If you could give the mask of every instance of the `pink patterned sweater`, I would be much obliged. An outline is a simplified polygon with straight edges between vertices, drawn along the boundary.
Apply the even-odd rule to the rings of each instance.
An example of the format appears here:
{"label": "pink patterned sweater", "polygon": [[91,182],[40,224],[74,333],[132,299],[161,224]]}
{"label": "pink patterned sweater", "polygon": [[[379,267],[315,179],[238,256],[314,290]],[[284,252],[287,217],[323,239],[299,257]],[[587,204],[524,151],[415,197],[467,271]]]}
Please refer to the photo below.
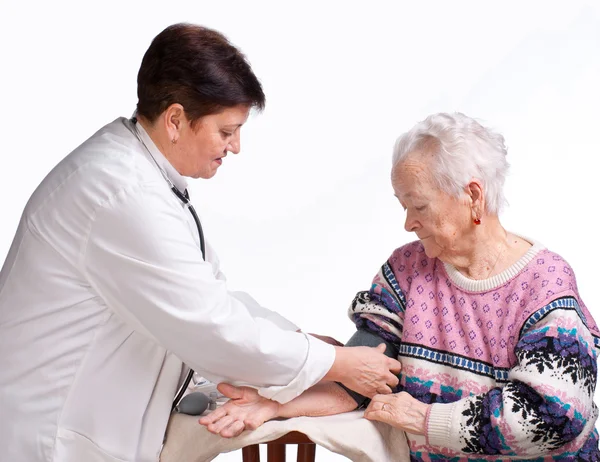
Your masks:
{"label": "pink patterned sweater", "polygon": [[579,296],[573,270],[561,257],[536,243],[518,262],[499,275],[483,280],[469,280],[451,266],[427,257],[421,244],[415,241],[396,250],[375,277],[370,290],[357,294],[348,313],[359,328],[374,332],[396,348],[403,366],[398,391],[405,391],[423,402],[432,403],[427,419],[427,437],[408,435],[412,461],[520,460],[599,460],[598,435],[594,428],[598,412],[593,400],[597,371],[597,350],[600,345],[600,331]]}

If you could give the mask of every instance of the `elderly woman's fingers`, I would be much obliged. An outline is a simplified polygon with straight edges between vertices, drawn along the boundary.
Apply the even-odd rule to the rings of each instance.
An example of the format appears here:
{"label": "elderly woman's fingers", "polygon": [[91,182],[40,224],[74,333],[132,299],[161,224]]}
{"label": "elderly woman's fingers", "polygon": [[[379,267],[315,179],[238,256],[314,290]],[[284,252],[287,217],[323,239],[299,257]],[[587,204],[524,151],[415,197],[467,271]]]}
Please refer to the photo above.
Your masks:
{"label": "elderly woman's fingers", "polygon": [[240,420],[236,420],[229,425],[229,426],[225,428],[220,432],[220,436],[226,438],[230,438],[238,436],[246,429],[244,423]]}
{"label": "elderly woman's fingers", "polygon": [[207,426],[217,421],[226,415],[227,415],[227,411],[228,407],[226,405],[216,409],[209,414],[200,418],[198,421],[201,425]]}
{"label": "elderly woman's fingers", "polygon": [[211,433],[220,434],[221,431],[230,425],[237,420],[234,416],[226,415],[217,421],[207,426],[207,428]]}
{"label": "elderly woman's fingers", "polygon": [[395,402],[395,395],[385,395],[377,394],[371,401],[365,411],[364,415],[365,419],[379,421],[390,424],[394,424],[394,418],[393,414],[395,410],[394,406]]}
{"label": "elderly woman's fingers", "polygon": [[391,395],[375,395],[365,411],[364,417],[369,420],[375,420],[380,421],[414,434],[424,434],[426,429],[426,417],[429,405],[421,402],[405,392]]}
{"label": "elderly woman's fingers", "polygon": [[364,417],[368,420],[374,421],[378,421],[389,424],[393,424],[392,418],[390,413],[383,410],[365,410]]}
{"label": "elderly woman's fingers", "polygon": [[232,399],[242,399],[244,390],[242,387],[237,387],[232,385],[225,382],[220,382],[217,387],[217,390],[226,397]]}
{"label": "elderly woman's fingers", "polygon": [[394,395],[377,394],[373,397],[371,401],[367,407],[365,412],[379,411],[384,410],[386,403],[388,407],[388,411],[392,409],[394,399]]}
{"label": "elderly woman's fingers", "polygon": [[398,394],[378,394],[373,397],[371,402],[392,403],[397,399]]}
{"label": "elderly woman's fingers", "polygon": [[244,424],[246,429],[249,430],[254,431],[264,423],[264,421],[260,419],[254,418],[256,417],[252,417],[244,420]]}
{"label": "elderly woman's fingers", "polygon": [[210,432],[219,434],[226,437],[236,436],[245,429],[255,430],[267,420],[277,417],[280,404],[262,397],[253,389],[246,387],[241,387],[237,388],[229,385],[220,384],[219,387],[223,387],[224,391],[242,391],[242,397],[237,399],[232,399],[210,414],[199,419],[199,423],[206,426]]}

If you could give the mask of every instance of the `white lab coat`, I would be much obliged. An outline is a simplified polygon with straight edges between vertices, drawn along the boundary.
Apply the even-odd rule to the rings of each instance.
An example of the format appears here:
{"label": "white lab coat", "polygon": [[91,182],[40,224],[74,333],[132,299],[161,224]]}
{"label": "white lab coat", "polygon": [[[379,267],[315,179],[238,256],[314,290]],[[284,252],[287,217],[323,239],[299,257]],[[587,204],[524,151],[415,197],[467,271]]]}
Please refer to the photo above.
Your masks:
{"label": "white lab coat", "polygon": [[212,249],[207,245],[207,262],[202,260],[196,227],[189,213],[170,189],[164,175],[182,191],[187,183],[164,158],[141,127],[122,117],[104,127],[56,166],[35,191],[27,205],[0,276],[0,462],[73,462],[158,461],[171,404],[185,371],[182,361],[210,380],[255,384],[262,395],[285,403],[324,377],[336,356],[332,347],[311,337],[293,332],[296,326],[258,304],[247,295],[229,293]]}

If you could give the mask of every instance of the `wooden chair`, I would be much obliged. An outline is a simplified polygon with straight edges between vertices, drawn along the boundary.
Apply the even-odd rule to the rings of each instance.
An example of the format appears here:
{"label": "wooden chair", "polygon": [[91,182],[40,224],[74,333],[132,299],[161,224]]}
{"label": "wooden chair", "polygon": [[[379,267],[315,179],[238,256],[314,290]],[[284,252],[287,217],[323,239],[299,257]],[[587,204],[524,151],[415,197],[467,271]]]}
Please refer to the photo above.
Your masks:
{"label": "wooden chair", "polygon": [[[302,433],[296,431],[292,431],[277,439],[266,443],[267,445],[267,462],[285,462],[286,458],[286,444],[298,444],[297,462],[315,462],[316,446],[307,436]],[[259,444],[256,444],[242,448],[242,458],[243,462],[260,462]]]}

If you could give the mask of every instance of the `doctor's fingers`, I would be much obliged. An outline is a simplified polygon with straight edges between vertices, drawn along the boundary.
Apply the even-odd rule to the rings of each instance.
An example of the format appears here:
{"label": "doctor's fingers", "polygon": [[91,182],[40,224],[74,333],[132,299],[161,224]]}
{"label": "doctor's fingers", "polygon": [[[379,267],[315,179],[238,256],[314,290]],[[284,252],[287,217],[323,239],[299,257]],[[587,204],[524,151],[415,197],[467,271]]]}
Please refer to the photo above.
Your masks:
{"label": "doctor's fingers", "polygon": [[388,395],[392,393],[392,389],[389,386],[385,385],[383,386],[379,386],[375,391],[377,395]]}
{"label": "doctor's fingers", "polygon": [[392,389],[398,385],[399,381],[398,377],[392,373],[388,372],[383,378],[375,382],[374,393],[371,395],[378,394],[392,394]]}
{"label": "doctor's fingers", "polygon": [[388,368],[392,374],[398,374],[401,372],[402,366],[400,362],[396,359],[392,358],[388,358]]}
{"label": "doctor's fingers", "polygon": [[389,372],[386,376],[386,384],[393,388],[397,386],[399,382],[399,380],[398,376],[391,372]]}

